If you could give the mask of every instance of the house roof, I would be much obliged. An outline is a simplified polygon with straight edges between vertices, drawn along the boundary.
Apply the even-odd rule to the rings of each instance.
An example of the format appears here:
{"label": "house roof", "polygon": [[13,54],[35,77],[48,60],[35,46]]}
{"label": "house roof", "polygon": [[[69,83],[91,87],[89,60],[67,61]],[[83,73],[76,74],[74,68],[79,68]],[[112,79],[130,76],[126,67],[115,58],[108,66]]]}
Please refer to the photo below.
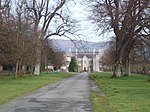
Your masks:
{"label": "house roof", "polygon": [[77,53],[77,58],[83,58],[85,55],[87,58],[91,58],[96,57],[94,56],[98,53],[95,54],[91,53]]}

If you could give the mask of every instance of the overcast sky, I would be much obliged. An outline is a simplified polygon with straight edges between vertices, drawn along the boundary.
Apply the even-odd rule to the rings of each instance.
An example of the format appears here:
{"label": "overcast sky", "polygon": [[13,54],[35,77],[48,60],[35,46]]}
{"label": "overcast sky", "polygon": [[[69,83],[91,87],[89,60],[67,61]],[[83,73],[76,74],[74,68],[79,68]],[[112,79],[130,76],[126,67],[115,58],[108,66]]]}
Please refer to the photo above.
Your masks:
{"label": "overcast sky", "polygon": [[[96,42],[103,41],[107,41],[109,38],[110,37],[112,36],[112,32],[111,34],[108,33],[104,35],[98,35],[97,31],[95,31],[95,27],[93,23],[88,19],[89,14],[90,15],[88,11],[87,10],[87,6],[85,6],[82,2],[82,0],[74,0],[75,2],[76,3],[71,3],[68,5],[71,12],[74,17],[74,19],[75,17],[77,21],[81,21],[79,23],[81,27],[78,29],[82,29],[77,33],[84,35],[82,37],[83,40],[88,41]],[[65,39],[64,37],[61,39]],[[72,38],[74,39],[73,36]]]}

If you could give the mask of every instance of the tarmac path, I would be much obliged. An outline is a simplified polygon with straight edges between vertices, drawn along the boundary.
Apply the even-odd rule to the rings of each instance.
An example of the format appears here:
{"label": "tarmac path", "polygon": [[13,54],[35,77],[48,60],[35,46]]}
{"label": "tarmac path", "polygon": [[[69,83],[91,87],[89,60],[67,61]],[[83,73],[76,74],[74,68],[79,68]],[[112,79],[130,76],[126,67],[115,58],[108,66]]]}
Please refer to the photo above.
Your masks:
{"label": "tarmac path", "polygon": [[89,96],[90,98],[90,84],[87,73],[80,73],[82,74],[75,75],[71,77],[55,82],[57,83],[47,85],[36,91],[27,95],[22,96],[15,99],[10,102],[0,106],[0,112],[92,112],[91,104],[90,101]]}

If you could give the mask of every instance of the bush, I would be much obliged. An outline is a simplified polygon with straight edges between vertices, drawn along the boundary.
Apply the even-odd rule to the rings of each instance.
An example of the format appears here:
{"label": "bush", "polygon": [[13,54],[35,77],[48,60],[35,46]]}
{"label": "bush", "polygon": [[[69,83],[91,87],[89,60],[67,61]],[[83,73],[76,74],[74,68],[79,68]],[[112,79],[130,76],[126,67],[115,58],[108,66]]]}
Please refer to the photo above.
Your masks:
{"label": "bush", "polygon": [[69,70],[69,72],[77,72],[78,70],[78,66],[77,61],[75,57],[73,57],[72,56],[71,61],[68,68]]}

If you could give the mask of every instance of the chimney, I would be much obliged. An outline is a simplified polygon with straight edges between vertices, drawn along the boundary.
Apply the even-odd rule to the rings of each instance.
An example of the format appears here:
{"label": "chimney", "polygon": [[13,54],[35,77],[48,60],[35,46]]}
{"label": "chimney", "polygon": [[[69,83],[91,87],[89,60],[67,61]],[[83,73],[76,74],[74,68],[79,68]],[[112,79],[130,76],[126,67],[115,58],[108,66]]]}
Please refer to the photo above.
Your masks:
{"label": "chimney", "polygon": [[78,52],[78,49],[76,49],[76,56]]}
{"label": "chimney", "polygon": [[93,49],[93,55],[95,55],[95,49]]}
{"label": "chimney", "polygon": [[71,52],[71,48],[69,48],[68,52],[72,53]]}

